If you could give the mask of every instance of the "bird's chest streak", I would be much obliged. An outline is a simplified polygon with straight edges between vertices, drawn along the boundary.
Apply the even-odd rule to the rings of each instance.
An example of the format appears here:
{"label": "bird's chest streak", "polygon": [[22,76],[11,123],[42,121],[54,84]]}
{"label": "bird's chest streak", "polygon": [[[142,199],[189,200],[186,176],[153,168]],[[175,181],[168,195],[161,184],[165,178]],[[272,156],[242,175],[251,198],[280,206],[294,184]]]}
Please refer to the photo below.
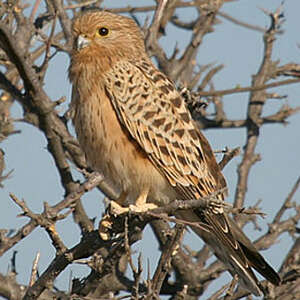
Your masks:
{"label": "bird's chest streak", "polygon": [[[132,200],[144,189],[156,189],[160,185],[166,185],[165,180],[145,155],[137,144],[122,127],[119,121],[110,101],[102,89],[97,89],[94,93],[90,93],[87,100],[83,95],[86,91],[78,91],[78,97],[75,101],[75,116],[73,121],[79,142],[86,156],[88,164],[92,169],[101,171],[104,175],[119,191],[127,191]],[[93,90],[90,87],[89,91]]]}

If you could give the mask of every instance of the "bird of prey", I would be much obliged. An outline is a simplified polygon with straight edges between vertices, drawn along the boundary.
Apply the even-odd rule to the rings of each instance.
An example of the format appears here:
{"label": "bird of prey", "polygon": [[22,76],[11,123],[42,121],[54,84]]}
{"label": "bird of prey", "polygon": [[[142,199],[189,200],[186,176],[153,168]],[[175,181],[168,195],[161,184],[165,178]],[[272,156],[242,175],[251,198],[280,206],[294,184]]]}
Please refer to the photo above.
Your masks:
{"label": "bird of prey", "polygon": [[[74,20],[73,25],[74,44],[69,71],[69,77],[73,86],[71,106],[74,110],[73,122],[80,145],[86,156],[88,164],[92,169],[101,171],[114,188],[120,192],[119,204],[125,206],[134,205],[147,208],[151,204],[162,206],[176,199],[194,199],[207,196],[227,186],[226,182],[219,168],[209,143],[204,136],[197,128],[180,94],[171,80],[156,68],[146,53],[142,32],[132,19],[100,10],[87,10]],[[224,263],[232,275],[237,274],[242,285],[255,295],[261,295],[260,284],[253,272],[252,267],[275,285],[279,284],[280,278],[259,253],[251,242],[222,208],[206,209],[181,210],[175,216],[189,222],[198,222],[202,227],[191,227],[210,247],[218,258]],[[225,193],[218,196],[223,201]]]}

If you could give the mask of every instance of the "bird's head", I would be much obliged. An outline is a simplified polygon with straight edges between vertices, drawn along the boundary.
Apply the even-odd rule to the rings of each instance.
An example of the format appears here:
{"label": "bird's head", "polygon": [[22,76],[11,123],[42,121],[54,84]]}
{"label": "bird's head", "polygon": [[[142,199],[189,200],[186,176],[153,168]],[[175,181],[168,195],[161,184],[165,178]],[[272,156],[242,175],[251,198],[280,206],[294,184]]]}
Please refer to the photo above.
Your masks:
{"label": "bird's head", "polygon": [[132,19],[122,16],[103,11],[95,10],[91,10],[86,12],[85,12],[74,20],[72,29],[74,37],[73,56],[84,58],[87,60],[99,59],[106,60],[113,64],[115,60],[119,60],[125,58],[133,58],[138,56],[145,55],[144,39],[140,29]]}

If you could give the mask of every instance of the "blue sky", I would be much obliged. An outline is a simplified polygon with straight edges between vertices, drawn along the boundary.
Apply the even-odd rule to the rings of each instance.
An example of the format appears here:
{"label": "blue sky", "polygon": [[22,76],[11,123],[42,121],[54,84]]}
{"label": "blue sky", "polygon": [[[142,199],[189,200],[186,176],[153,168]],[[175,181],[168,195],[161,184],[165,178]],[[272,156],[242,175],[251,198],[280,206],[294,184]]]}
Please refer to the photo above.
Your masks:
{"label": "blue sky", "polygon": [[[52,205],[60,201],[64,195],[53,160],[47,150],[46,140],[42,133],[32,126],[18,122],[15,127],[23,132],[19,135],[10,136],[1,146],[6,154],[7,170],[15,169],[11,178],[4,182],[4,188],[0,190],[1,203],[0,216],[0,228],[16,229],[28,222],[28,218],[16,218],[21,211],[9,198],[10,192],[25,200],[30,208],[35,212],[42,212],[44,201]],[[268,217],[258,220],[263,232],[267,231],[267,226],[291,189],[300,172],[300,133],[300,117],[298,113],[289,119],[289,125],[267,125],[262,128],[259,142],[256,152],[261,154],[262,160],[252,168],[246,198],[246,205],[252,205],[261,199],[261,207]],[[220,17],[221,24],[217,25],[214,32],[206,36],[197,57],[197,63],[201,65],[212,63],[225,65],[224,69],[214,78],[214,85],[216,90],[232,88],[238,85],[249,86],[252,77],[257,71],[262,59],[263,44],[261,33],[237,26]],[[37,251],[41,252],[39,269],[42,273],[54,257],[55,251],[46,233],[38,227],[31,236],[25,239],[0,259],[0,273],[6,273],[13,250],[17,250],[17,269],[19,282],[27,284],[30,276],[31,264]],[[285,21],[282,27],[284,34],[277,37],[273,55],[274,60],[280,59],[280,64],[291,62],[299,63],[300,52],[299,21],[300,2],[296,0],[288,0],[283,5]],[[244,1],[240,0],[223,5],[222,11],[245,22],[258,25],[267,28],[270,21],[260,8],[274,11],[282,1],[268,0],[258,0]],[[67,103],[58,108],[63,114],[70,100],[71,86],[67,79],[67,71],[69,60],[66,54],[61,53],[51,61],[45,81],[45,88],[51,98],[56,100],[63,96],[67,96]],[[238,146],[243,147],[245,140],[245,129],[228,129],[226,130],[206,130],[205,134],[214,149],[233,148]],[[264,116],[274,112],[283,104],[288,103],[291,107],[299,106],[300,84],[295,84],[270,90],[269,91],[289,96],[284,100],[269,100],[264,109]],[[226,96],[223,101],[229,118],[238,119],[246,116],[248,93]],[[158,259],[157,244],[149,228],[147,228],[143,240],[134,246],[135,250],[142,251],[144,262],[149,258],[153,270]],[[185,32],[169,25],[166,29],[167,36],[161,39],[161,45],[170,53],[177,42],[181,48],[188,43],[190,36]],[[275,268],[279,267],[285,252],[289,249],[292,240],[285,234],[273,248],[262,253]],[[68,247],[74,246],[80,239],[80,233],[70,216],[58,224],[58,229]],[[83,197],[83,203],[90,217],[96,217],[98,221],[103,211],[102,195],[94,190]],[[242,156],[231,161],[224,171],[230,190],[228,201],[232,203],[237,177],[237,168]],[[61,275],[56,283],[59,288],[67,289],[70,272],[75,276],[83,276],[88,271],[87,267],[72,265]],[[124,7],[138,3],[139,6],[153,5],[155,1],[122,1],[104,1],[106,7]],[[196,15],[194,10],[189,8],[176,10],[177,15],[188,21]],[[187,235],[186,242],[192,249],[199,249],[203,243],[192,235]],[[245,230],[252,240],[256,238],[262,233],[253,230],[253,225],[248,225]],[[12,107],[12,113],[15,118],[22,118],[22,109],[17,104]],[[142,24],[148,14],[140,13],[135,15]],[[81,179],[73,165],[74,177]],[[299,202],[300,192],[295,197]],[[223,280],[231,278],[226,275]]]}

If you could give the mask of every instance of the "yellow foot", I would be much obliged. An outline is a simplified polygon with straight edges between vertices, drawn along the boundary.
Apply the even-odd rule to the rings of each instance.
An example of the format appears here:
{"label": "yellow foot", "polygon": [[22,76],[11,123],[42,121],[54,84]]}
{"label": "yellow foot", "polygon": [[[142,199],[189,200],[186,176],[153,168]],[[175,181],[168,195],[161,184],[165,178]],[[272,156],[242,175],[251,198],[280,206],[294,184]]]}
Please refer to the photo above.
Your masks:
{"label": "yellow foot", "polygon": [[157,208],[158,206],[152,203],[144,203],[140,205],[129,205],[129,211],[137,213],[140,213],[145,212],[149,210]]}
{"label": "yellow foot", "polygon": [[110,210],[109,208],[110,213],[116,216],[119,215],[123,214],[128,213],[129,209],[128,207],[124,207],[119,204],[115,201],[111,201],[110,204]]}
{"label": "yellow foot", "polygon": [[104,216],[99,223],[98,231],[101,238],[106,241],[110,239],[111,238],[110,231],[112,228],[113,223],[111,215],[118,216],[129,212],[140,213],[146,212],[146,211],[157,208],[158,206],[152,203],[137,203],[137,205],[131,205],[128,207],[124,207],[119,204],[115,201],[111,201],[110,204],[109,214],[104,215]]}
{"label": "yellow foot", "polygon": [[140,213],[145,212],[149,210],[157,208],[158,206],[152,203],[138,203],[134,205],[129,205],[129,209],[128,207],[124,207],[120,205],[116,202],[115,201],[111,201],[110,206],[110,213],[114,214],[115,215],[119,215],[127,213],[131,211],[131,212]]}
{"label": "yellow foot", "polygon": [[110,215],[106,214],[100,221],[99,224],[98,231],[101,238],[101,239],[106,241],[110,239],[111,238],[111,234],[110,236],[109,232],[112,227],[112,221]]}

